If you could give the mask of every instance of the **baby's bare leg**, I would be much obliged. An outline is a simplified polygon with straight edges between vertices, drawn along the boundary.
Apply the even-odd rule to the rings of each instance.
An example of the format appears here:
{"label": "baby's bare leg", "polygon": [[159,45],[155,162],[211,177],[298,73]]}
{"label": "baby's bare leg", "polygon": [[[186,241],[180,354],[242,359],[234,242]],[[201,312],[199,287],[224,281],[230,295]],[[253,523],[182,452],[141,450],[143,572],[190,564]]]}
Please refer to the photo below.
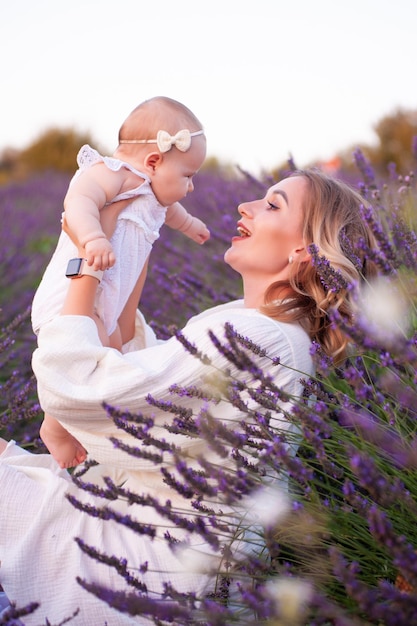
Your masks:
{"label": "baby's bare leg", "polygon": [[144,267],[132,292],[129,297],[125,306],[119,318],[118,323],[120,328],[122,344],[124,345],[134,337],[135,329],[136,310],[137,310],[147,275],[148,264],[149,256],[146,262],[145,261]]}
{"label": "baby's bare leg", "polygon": [[120,351],[122,350],[122,340],[121,333],[119,325],[118,325],[113,333],[109,336],[107,332],[101,319],[96,315],[94,315],[93,318],[97,326],[100,340],[103,346],[115,348]]}
{"label": "baby's bare leg", "polygon": [[102,321],[98,315],[94,314],[93,316],[93,320],[94,320],[97,326],[99,337],[100,340],[103,346],[108,347],[110,346],[110,340],[108,334]]}
{"label": "baby's bare leg", "polygon": [[76,438],[71,435],[56,419],[49,415],[45,414],[43,422],[40,428],[40,437],[49,451],[61,468],[66,468],[73,467],[85,461],[87,455],[86,451]]}
{"label": "baby's bare leg", "polygon": [[115,348],[116,349],[121,352],[123,344],[122,339],[121,330],[119,325],[117,325],[115,331],[110,335],[109,340],[109,347]]}
{"label": "baby's bare leg", "polygon": [[6,448],[8,444],[8,442],[2,438],[0,438],[0,454],[2,454]]}

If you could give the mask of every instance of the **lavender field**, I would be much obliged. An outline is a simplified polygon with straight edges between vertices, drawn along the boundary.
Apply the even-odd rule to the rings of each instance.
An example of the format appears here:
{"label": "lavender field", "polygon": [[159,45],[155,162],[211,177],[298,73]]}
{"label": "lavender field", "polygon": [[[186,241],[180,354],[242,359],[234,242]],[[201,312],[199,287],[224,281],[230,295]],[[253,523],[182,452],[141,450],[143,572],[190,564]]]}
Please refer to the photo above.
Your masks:
{"label": "lavender field", "polygon": [[[348,331],[359,349],[344,365],[336,367],[317,350],[317,378],[304,382],[309,401],[297,404],[293,417],[303,435],[297,456],[289,459],[278,437],[266,441],[269,467],[276,471],[285,470],[289,477],[288,507],[271,516],[264,530],[262,555],[248,550],[244,559],[230,556],[222,562],[218,580],[225,581],[231,570],[242,572],[242,583],[232,611],[226,589],[219,584],[219,594],[198,605],[180,596],[180,588],[174,598],[182,606],[176,624],[226,625],[231,624],[265,624],[269,626],[411,626],[417,623],[417,449],[416,423],[417,399],[417,336],[416,332],[417,260],[417,189],[413,171],[376,173],[360,152],[355,153],[357,171],[348,177],[372,203],[375,210],[366,216],[377,236],[381,251],[374,256],[384,278],[373,289],[370,308],[364,301],[362,314]],[[38,431],[41,415],[30,363],[35,340],[31,330],[29,310],[32,296],[59,234],[62,202],[69,180],[68,175],[49,172],[23,182],[0,186],[1,245],[0,252],[1,363],[0,436],[13,438],[33,452],[42,452]],[[223,254],[236,229],[238,203],[261,196],[271,180],[257,181],[248,176],[227,177],[219,171],[199,173],[194,192],[185,201],[187,208],[206,222],[212,233],[210,241],[201,247],[165,227],[154,249],[141,309],[160,337],[168,337],[191,316],[206,307],[240,296],[239,277],[223,263]],[[133,589],[128,602],[119,606],[135,615],[142,614],[141,596]],[[251,484],[258,479],[250,466],[242,466],[239,484]],[[271,391],[263,380],[265,396],[263,418],[271,414]],[[167,624],[171,621],[155,607],[155,624]],[[110,589],[104,599],[115,602]]]}
{"label": "lavender field", "polygon": [[[61,227],[60,221],[63,201],[70,178],[64,174],[52,172],[36,176],[26,181],[0,187],[0,213],[2,221],[0,263],[2,274],[1,282],[0,311],[2,329],[1,376],[3,388],[1,434],[7,438],[18,436],[19,441],[38,446],[42,445],[37,436],[39,412],[34,398],[30,364],[31,353],[35,346],[35,338],[31,330],[29,309],[34,292],[56,243]],[[203,248],[165,226],[154,248],[149,276],[140,308],[162,338],[173,332],[167,326],[175,325],[180,326],[193,314],[212,304],[220,303],[238,296],[240,288],[238,277],[223,262],[223,254],[236,228],[238,202],[248,197],[255,197],[265,187],[256,181],[246,180],[224,180],[208,173],[200,176],[194,193],[184,203],[207,223],[212,232],[211,240]]]}

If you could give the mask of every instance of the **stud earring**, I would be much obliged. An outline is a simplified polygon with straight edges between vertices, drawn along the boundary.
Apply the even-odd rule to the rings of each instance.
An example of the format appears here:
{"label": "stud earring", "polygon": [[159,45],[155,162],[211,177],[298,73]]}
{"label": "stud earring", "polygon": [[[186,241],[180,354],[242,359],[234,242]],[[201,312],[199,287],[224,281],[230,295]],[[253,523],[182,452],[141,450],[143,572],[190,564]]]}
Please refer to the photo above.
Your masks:
{"label": "stud earring", "polygon": [[292,264],[294,259],[293,258],[293,257],[294,256],[290,255],[288,260],[289,264]]}

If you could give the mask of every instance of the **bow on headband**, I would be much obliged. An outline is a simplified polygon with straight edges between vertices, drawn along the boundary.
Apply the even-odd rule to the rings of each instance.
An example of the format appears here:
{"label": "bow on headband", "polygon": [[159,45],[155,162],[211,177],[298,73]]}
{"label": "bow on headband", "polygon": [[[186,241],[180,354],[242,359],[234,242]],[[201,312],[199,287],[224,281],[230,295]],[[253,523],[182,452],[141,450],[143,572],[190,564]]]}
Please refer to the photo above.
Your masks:
{"label": "bow on headband", "polygon": [[161,130],[158,131],[156,139],[144,140],[120,140],[120,143],[156,143],[158,148],[161,153],[167,152],[174,146],[182,152],[186,152],[190,147],[192,137],[204,134],[203,130],[196,131],[192,133],[187,129],[182,129],[172,136],[167,131]]}
{"label": "bow on headband", "polygon": [[203,133],[203,131],[199,131],[192,133],[187,129],[179,130],[173,137],[167,132],[163,130],[158,131],[156,143],[161,153],[168,152],[173,145],[182,152],[186,152],[190,148],[191,142],[192,137]]}

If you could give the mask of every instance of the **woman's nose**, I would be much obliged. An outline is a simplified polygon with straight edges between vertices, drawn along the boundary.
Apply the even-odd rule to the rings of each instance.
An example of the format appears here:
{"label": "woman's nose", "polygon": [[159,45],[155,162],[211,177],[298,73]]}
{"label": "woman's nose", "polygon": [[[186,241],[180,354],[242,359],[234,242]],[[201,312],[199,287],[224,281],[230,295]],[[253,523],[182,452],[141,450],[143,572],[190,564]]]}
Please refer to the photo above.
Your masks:
{"label": "woman's nose", "polygon": [[238,210],[239,214],[243,216],[244,215],[249,216],[253,213],[252,212],[251,208],[252,202],[243,202],[245,203],[241,203],[238,207]]}

